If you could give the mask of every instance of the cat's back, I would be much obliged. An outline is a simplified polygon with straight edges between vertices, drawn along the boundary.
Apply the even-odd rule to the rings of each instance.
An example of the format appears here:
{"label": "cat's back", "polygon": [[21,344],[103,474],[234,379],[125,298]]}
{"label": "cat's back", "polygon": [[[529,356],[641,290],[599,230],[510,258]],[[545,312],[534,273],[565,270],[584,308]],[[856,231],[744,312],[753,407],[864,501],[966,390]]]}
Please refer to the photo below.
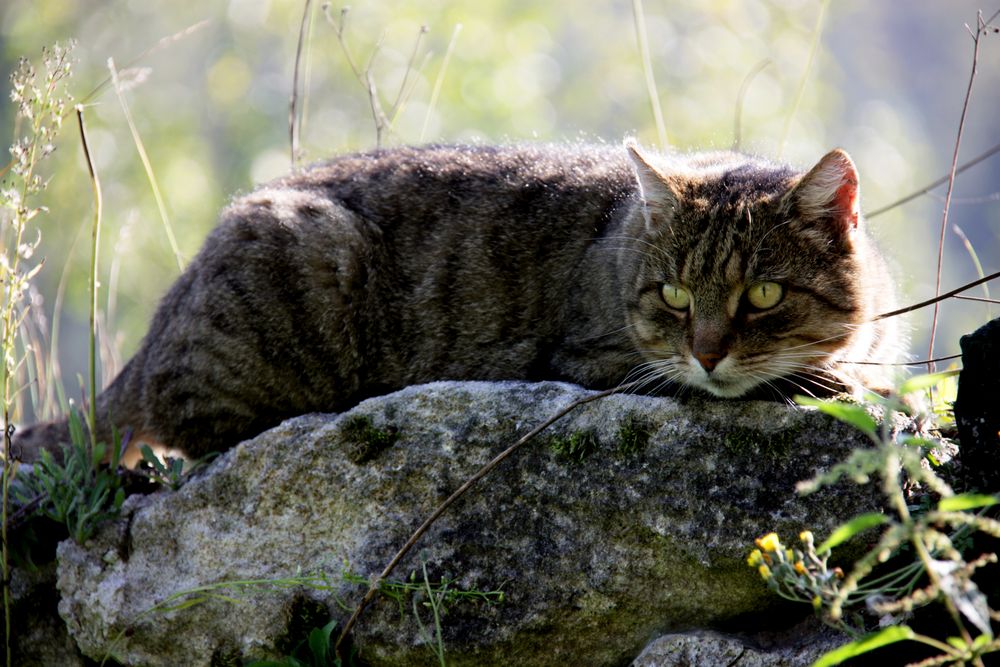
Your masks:
{"label": "cat's back", "polygon": [[392,233],[416,226],[423,235],[439,225],[460,221],[466,226],[556,223],[568,213],[578,218],[604,214],[634,193],[635,181],[625,156],[619,147],[581,144],[557,145],[436,145],[392,148],[342,156],[315,165],[267,185],[234,203],[236,207],[256,205],[261,193],[296,192],[332,202]]}

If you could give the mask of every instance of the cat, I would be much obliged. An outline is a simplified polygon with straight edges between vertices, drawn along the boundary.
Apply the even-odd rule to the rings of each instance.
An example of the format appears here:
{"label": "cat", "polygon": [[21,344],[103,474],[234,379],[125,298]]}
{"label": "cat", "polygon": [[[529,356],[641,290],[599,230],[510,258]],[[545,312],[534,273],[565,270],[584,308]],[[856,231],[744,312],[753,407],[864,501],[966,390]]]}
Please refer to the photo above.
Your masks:
{"label": "cat", "polygon": [[[847,153],[832,150],[806,173],[734,152],[653,155],[628,139],[623,148],[605,145],[438,146],[404,147],[343,156],[279,179],[231,202],[195,259],[165,295],[136,354],[96,401],[98,438],[108,441],[112,423],[138,440],[178,449],[192,458],[226,449],[299,413],[343,411],[365,398],[432,380],[563,380],[598,389],[638,379],[651,390],[689,390],[725,398],[885,388],[889,382],[886,367],[845,362],[893,362],[900,349],[893,321],[872,319],[895,306],[892,280],[860,217],[858,173]],[[66,421],[31,426],[17,433],[15,449],[27,461],[69,439]]]}

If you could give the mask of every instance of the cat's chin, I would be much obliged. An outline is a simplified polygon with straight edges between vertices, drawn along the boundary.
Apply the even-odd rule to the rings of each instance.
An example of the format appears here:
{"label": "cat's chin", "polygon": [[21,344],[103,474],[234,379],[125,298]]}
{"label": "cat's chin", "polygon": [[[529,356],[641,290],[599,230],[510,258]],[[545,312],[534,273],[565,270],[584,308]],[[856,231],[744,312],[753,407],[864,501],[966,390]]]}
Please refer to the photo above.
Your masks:
{"label": "cat's chin", "polygon": [[737,398],[745,395],[750,392],[756,387],[758,383],[740,378],[733,379],[720,377],[713,375],[706,377],[701,377],[689,380],[688,384],[719,398]]}

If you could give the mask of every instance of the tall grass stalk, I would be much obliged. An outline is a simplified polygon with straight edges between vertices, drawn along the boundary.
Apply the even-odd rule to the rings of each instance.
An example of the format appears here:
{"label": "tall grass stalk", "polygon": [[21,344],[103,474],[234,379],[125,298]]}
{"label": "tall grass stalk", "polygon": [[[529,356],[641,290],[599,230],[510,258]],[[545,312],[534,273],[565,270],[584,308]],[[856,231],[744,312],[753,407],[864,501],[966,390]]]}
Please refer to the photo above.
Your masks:
{"label": "tall grass stalk", "polygon": [[799,109],[818,48],[828,6],[830,0],[823,0],[817,18],[812,34],[809,52],[806,63],[799,81],[794,102],[786,117],[776,157],[781,157],[785,149],[793,121]]}
{"label": "tall grass stalk", "polygon": [[300,79],[300,65],[308,66],[308,60],[303,64],[302,59],[303,49],[307,42],[307,32],[311,40],[312,28],[312,0],[305,0],[303,12],[298,37],[293,73],[293,85],[289,108],[289,134],[291,167],[294,171],[301,159],[300,140],[300,133],[305,121],[305,110],[306,104],[304,99],[301,110],[298,106]]}
{"label": "tall grass stalk", "polygon": [[89,279],[90,302],[89,307],[89,398],[88,423],[92,450],[97,448],[96,409],[97,386],[96,381],[96,347],[98,286],[97,273],[100,231],[102,215],[102,197],[100,181],[93,162],[87,139],[82,105],[77,105],[76,110],[81,142],[94,194],[94,213],[91,231],[91,259]]}
{"label": "tall grass stalk", "polygon": [[119,74],[113,60],[109,58],[108,65],[113,86],[117,95],[134,142],[152,190],[165,231],[179,271],[182,272],[184,268],[184,260],[178,245],[153,168],[125,98],[119,79]]}
{"label": "tall grass stalk", "polygon": [[[977,253],[971,242],[962,229],[956,225],[952,225],[952,229],[961,240],[975,267],[979,277],[983,278],[985,274]],[[982,286],[987,306],[987,320],[993,320],[992,308],[991,304],[992,300],[988,284],[984,283]]]}
{"label": "tall grass stalk", "polygon": [[436,77],[419,137],[419,143],[423,143],[425,138],[432,115],[437,103],[443,83],[458,36],[462,29],[461,23],[455,25],[439,71]]}
{"label": "tall grass stalk", "polygon": [[660,150],[664,150],[668,147],[669,143],[655,79],[652,68],[652,60],[649,52],[647,31],[646,27],[642,0],[633,0],[632,6],[636,35],[642,63],[645,82],[657,130]]}

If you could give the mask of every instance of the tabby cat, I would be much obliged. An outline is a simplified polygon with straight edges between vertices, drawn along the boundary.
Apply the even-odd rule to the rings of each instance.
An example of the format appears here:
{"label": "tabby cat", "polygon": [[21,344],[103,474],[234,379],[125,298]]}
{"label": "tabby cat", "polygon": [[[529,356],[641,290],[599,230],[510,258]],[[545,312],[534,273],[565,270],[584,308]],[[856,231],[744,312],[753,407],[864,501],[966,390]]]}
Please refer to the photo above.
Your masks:
{"label": "tabby cat", "polygon": [[[393,149],[340,157],[261,187],[231,204],[193,262],[167,293],[138,352],[97,400],[99,438],[110,438],[110,417],[137,440],[173,447],[195,457],[231,446],[292,416],[315,411],[341,411],[367,397],[432,380],[565,380],[598,389],[640,379],[651,389],[688,389],[721,397],[786,395],[885,386],[883,368],[840,362],[893,361],[899,346],[890,321],[871,318],[893,307],[893,283],[859,216],[858,172],[846,153],[834,149],[807,174],[734,152],[650,155],[629,140],[623,149],[611,146],[435,146]],[[28,427],[14,440],[25,460],[69,437],[65,421]]]}

